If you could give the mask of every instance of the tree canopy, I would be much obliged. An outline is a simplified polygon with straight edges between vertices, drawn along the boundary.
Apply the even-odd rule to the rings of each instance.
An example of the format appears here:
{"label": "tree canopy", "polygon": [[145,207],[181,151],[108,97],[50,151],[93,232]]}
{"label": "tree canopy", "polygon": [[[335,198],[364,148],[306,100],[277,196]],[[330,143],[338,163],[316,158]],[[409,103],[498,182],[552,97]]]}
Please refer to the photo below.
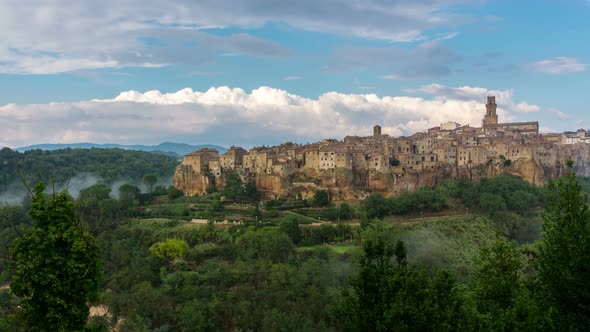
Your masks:
{"label": "tree canopy", "polygon": [[539,267],[539,274],[540,280],[547,293],[547,295],[557,312],[556,318],[559,329],[567,330],[586,329],[590,324],[590,259],[590,211],[588,207],[588,196],[582,193],[573,171],[573,164],[570,160],[565,176],[550,184],[551,194],[545,208],[543,230],[543,242]]}
{"label": "tree canopy", "polygon": [[88,302],[96,299],[100,276],[99,249],[92,236],[82,230],[77,222],[71,197],[65,192],[53,194],[48,200],[44,193],[45,186],[39,182],[35,187],[30,214],[35,224],[19,238],[14,241],[11,252],[14,259],[15,273],[10,286],[15,295],[19,297],[23,315],[29,330],[54,331],[78,331],[83,329],[86,324],[89,313]]}

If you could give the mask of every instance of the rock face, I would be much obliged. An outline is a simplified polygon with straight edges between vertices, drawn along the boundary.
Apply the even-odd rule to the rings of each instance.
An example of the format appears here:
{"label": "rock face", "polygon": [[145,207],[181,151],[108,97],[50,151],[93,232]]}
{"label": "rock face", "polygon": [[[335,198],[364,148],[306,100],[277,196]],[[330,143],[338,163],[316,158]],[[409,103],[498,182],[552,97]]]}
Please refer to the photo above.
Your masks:
{"label": "rock face", "polygon": [[182,191],[185,195],[192,196],[198,194],[202,194],[206,192],[207,187],[213,183],[208,175],[203,174],[195,172],[193,168],[189,165],[181,164],[176,168],[173,180],[173,186]]}

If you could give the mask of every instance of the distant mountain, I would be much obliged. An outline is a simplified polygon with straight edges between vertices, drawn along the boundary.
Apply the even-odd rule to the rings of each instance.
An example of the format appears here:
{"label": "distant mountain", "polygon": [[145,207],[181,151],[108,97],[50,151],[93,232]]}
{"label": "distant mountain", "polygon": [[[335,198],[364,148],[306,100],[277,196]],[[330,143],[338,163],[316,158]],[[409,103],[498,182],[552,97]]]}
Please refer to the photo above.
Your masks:
{"label": "distant mountain", "polygon": [[210,148],[218,150],[222,154],[228,150],[222,146],[208,144],[204,145],[193,145],[182,143],[177,143],[165,142],[158,145],[131,145],[109,144],[83,143],[59,144],[39,144],[16,148],[15,150],[21,152],[35,149],[48,150],[53,150],[70,148],[75,149],[106,148],[117,148],[129,150],[135,150],[153,152],[161,152],[167,154],[172,153],[181,156],[202,148]]}

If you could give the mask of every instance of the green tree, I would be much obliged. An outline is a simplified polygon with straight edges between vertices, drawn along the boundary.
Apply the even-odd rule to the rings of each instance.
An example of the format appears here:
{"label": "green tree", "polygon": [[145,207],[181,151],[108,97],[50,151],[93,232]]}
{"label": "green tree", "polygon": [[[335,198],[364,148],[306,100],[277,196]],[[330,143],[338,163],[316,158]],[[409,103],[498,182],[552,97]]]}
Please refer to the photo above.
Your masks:
{"label": "green tree", "polygon": [[110,195],[111,189],[103,184],[96,184],[87,188],[80,190],[77,201],[77,213],[82,222],[94,233],[93,231],[100,229],[102,223],[107,219],[112,220],[118,212],[118,204],[112,204],[117,202],[110,199]]}
{"label": "green tree", "polygon": [[246,260],[269,259],[275,263],[286,261],[293,249],[293,244],[287,235],[275,229],[267,228],[263,228],[259,229],[250,229],[236,239],[236,245],[239,250],[240,257]]}
{"label": "green tree", "polygon": [[164,241],[158,242],[151,246],[149,250],[153,253],[160,258],[173,260],[176,259],[182,259],[186,254],[190,248],[187,242],[179,239],[169,238]]}
{"label": "green tree", "polygon": [[491,215],[494,215],[502,211],[506,211],[507,207],[506,203],[502,196],[494,194],[486,193],[481,193],[479,201],[479,206],[482,210]]}
{"label": "green tree", "polygon": [[143,180],[143,181],[147,188],[149,193],[152,193],[154,190],[154,188],[158,180],[157,176],[152,174],[151,174],[144,175]]}
{"label": "green tree", "polygon": [[122,206],[125,207],[129,207],[133,206],[135,202],[141,193],[139,188],[136,186],[129,184],[124,184],[119,187],[119,200]]}
{"label": "green tree", "polygon": [[346,203],[342,203],[339,207],[339,219],[346,220],[348,220],[352,218],[353,216],[353,209]]}
{"label": "green tree", "polygon": [[224,186],[223,193],[227,200],[235,201],[244,194],[244,186],[242,181],[238,173],[233,171],[226,173]]}
{"label": "green tree", "polygon": [[250,202],[258,202],[260,199],[260,192],[257,190],[255,182],[253,180],[249,180],[244,186],[243,193],[245,201],[246,200]]}
{"label": "green tree", "polygon": [[522,265],[521,259],[519,253],[506,242],[499,242],[491,248],[484,248],[481,252],[477,267],[470,280],[471,289],[476,309],[480,315],[483,324],[487,329],[498,330],[514,330],[517,323],[514,309],[517,298],[523,287],[523,282],[521,273]]}
{"label": "green tree", "polygon": [[539,267],[539,277],[551,304],[557,312],[555,316],[558,329],[567,330],[583,330],[590,326],[590,259],[590,212],[588,208],[588,196],[582,193],[573,171],[573,162],[568,161],[566,174],[556,182],[549,185],[551,193],[546,203],[543,215],[543,239]]}
{"label": "green tree", "polygon": [[324,207],[329,205],[330,201],[328,193],[326,190],[317,190],[315,193],[313,201],[313,206],[318,207]]}
{"label": "green tree", "polygon": [[365,202],[365,206],[367,218],[372,219],[376,218],[381,219],[389,214],[389,209],[387,200],[382,196],[378,194],[371,194],[366,198]]}
{"label": "green tree", "polygon": [[294,219],[290,219],[282,221],[280,225],[280,230],[289,236],[289,237],[294,244],[298,244],[300,243],[302,238],[302,234],[301,230],[299,226],[299,222],[296,218]]}
{"label": "green tree", "polygon": [[81,230],[77,222],[71,197],[65,192],[54,194],[49,200],[45,197],[43,184],[40,182],[35,186],[30,213],[35,225],[15,241],[11,250],[14,260],[15,275],[10,286],[15,295],[19,297],[23,315],[30,330],[51,331],[78,331],[83,329],[86,324],[89,313],[88,303],[96,299],[100,273],[99,257],[99,249],[93,237]]}
{"label": "green tree", "polygon": [[78,201],[85,201],[87,200],[93,202],[98,202],[110,198],[110,194],[111,190],[110,188],[103,184],[96,184],[87,188],[80,190],[78,197]]}
{"label": "green tree", "polygon": [[167,190],[168,199],[173,200],[179,197],[183,196],[183,192],[175,187],[174,186],[170,186]]}
{"label": "green tree", "polygon": [[446,331],[465,330],[465,315],[463,311],[463,301],[454,279],[449,273],[439,272],[432,278],[428,277],[424,271],[408,266],[405,244],[399,240],[395,248],[386,242],[382,235],[372,235],[363,241],[363,251],[358,275],[351,280],[350,286],[344,293],[344,299],[339,313],[344,320],[344,329],[358,331]]}

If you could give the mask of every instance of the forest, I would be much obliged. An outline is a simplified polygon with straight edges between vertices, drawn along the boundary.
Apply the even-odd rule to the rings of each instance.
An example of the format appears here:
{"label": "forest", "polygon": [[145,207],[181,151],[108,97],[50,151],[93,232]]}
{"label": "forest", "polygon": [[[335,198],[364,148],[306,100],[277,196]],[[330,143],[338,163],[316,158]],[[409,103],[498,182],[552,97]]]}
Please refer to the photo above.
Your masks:
{"label": "forest", "polygon": [[19,178],[19,174],[25,176],[27,182],[33,183],[40,180],[48,184],[52,183],[63,185],[79,174],[90,174],[101,182],[108,185],[118,181],[124,180],[128,182],[138,182],[147,174],[153,174],[161,178],[171,178],[178,162],[176,158],[162,153],[127,150],[114,148],[110,149],[95,148],[89,149],[62,149],[49,151],[45,150],[29,150],[22,153],[3,147],[0,151],[0,193],[4,192],[15,187],[22,188],[22,182]]}
{"label": "forest", "polygon": [[[473,183],[463,179],[387,198],[372,193],[363,201],[331,201],[325,191],[318,190],[312,200],[297,198],[261,201],[255,187],[231,174],[227,186],[200,196],[186,197],[174,187],[166,187],[160,182],[174,164],[161,155],[145,154],[155,159],[140,161],[128,156],[128,161],[145,166],[115,167],[114,175],[82,167],[83,163],[61,157],[68,170],[96,172],[105,180],[81,190],[76,198],[31,184],[31,198],[20,205],[2,205],[0,213],[0,281],[0,331],[56,330],[117,331],[457,331],[528,331],[585,330],[590,324],[590,217],[585,190],[588,179],[576,178],[572,172],[542,188],[506,175]],[[64,283],[69,270],[59,272],[30,258],[40,254],[46,260],[61,261],[69,257],[52,255],[40,234],[51,234],[71,242],[86,266],[84,297],[74,296],[72,301],[87,300],[89,310],[82,304],[59,307],[41,315],[29,290],[47,282]],[[105,182],[120,177],[142,179],[143,191],[135,184],[125,183],[114,190]],[[105,159],[114,165],[120,153],[114,149],[97,158],[95,164],[104,166]],[[64,303],[59,293],[46,293],[45,301]],[[93,153],[75,152],[89,163]],[[32,272],[40,267],[47,269],[42,276]],[[62,279],[46,280],[49,275],[61,275]],[[51,170],[57,175],[68,172]],[[65,226],[57,229],[52,222]]]}

